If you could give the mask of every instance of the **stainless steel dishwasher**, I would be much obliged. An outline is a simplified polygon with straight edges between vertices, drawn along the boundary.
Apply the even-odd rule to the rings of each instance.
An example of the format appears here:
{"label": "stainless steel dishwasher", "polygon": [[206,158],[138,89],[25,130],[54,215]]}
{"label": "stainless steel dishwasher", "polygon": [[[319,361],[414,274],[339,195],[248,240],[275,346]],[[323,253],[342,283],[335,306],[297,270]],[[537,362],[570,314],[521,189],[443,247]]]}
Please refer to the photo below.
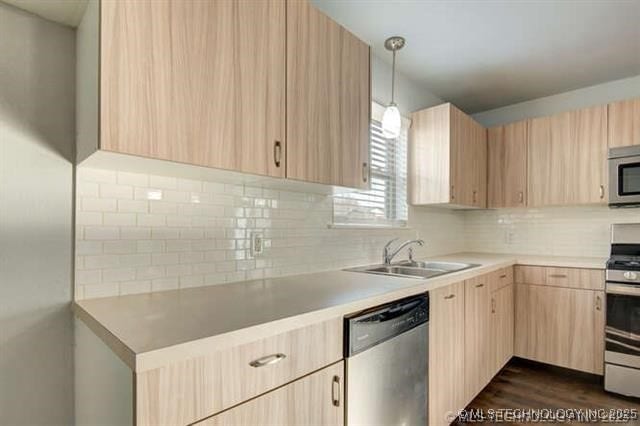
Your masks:
{"label": "stainless steel dishwasher", "polygon": [[428,416],[427,396],[428,380],[428,335],[429,301],[428,294],[404,299],[356,314],[345,319],[346,397],[347,426],[405,426],[426,425]]}

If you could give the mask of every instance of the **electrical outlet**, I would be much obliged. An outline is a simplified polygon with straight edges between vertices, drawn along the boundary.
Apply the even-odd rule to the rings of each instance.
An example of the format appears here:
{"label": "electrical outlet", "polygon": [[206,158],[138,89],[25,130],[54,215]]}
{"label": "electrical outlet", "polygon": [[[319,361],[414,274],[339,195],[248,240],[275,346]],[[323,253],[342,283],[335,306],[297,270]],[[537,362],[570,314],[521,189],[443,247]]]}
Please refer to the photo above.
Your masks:
{"label": "electrical outlet", "polygon": [[263,233],[251,233],[251,243],[250,252],[252,257],[257,257],[263,254],[264,248],[264,244]]}

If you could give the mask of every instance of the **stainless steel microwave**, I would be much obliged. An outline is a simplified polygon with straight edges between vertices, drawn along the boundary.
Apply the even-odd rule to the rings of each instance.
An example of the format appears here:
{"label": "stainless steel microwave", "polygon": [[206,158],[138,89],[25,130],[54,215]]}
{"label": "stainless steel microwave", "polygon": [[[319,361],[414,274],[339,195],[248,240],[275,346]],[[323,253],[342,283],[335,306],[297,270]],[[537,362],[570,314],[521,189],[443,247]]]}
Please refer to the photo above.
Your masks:
{"label": "stainless steel microwave", "polygon": [[640,206],[640,145],[626,147],[612,148],[609,151],[609,206],[613,207]]}

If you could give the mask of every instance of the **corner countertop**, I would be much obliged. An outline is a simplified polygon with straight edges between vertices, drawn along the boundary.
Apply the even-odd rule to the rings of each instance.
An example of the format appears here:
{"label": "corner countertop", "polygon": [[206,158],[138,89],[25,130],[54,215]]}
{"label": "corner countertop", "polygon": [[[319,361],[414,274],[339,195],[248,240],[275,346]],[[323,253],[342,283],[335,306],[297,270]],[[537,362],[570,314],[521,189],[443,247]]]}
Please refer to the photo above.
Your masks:
{"label": "corner countertop", "polygon": [[134,371],[142,371],[158,368],[164,365],[287,331],[310,324],[356,312],[374,306],[448,285],[515,264],[604,269],[605,258],[579,258],[473,253],[461,253],[452,255],[434,257],[429,259],[472,263],[480,266],[430,279],[403,278],[344,271],[324,272],[154,293],[76,301],[73,306],[76,315],[90,328]]}

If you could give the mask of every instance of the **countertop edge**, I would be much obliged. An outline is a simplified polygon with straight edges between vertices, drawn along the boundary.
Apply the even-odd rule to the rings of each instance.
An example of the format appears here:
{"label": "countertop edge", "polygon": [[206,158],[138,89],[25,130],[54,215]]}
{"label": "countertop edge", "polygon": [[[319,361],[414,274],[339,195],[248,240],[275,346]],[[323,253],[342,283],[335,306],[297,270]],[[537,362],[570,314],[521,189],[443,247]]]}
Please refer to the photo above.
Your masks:
{"label": "countertop edge", "polygon": [[136,355],[122,340],[117,337],[101,323],[82,307],[78,302],[74,301],[72,304],[72,310],[76,317],[80,320],[118,356],[132,371],[136,371]]}

